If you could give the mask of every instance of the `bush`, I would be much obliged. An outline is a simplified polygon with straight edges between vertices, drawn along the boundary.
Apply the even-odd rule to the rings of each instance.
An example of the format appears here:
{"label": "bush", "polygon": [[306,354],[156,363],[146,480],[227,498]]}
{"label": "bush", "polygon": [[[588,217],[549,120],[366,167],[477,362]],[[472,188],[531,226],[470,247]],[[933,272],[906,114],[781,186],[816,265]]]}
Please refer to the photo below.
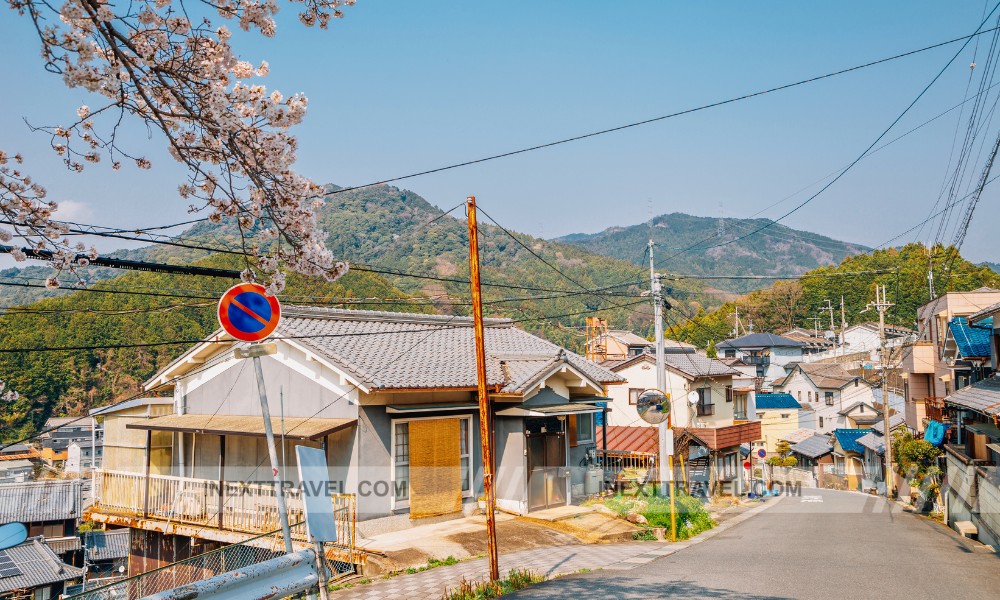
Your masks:
{"label": "bush", "polygon": [[[647,521],[647,525],[652,528],[659,527],[664,528],[669,535],[671,525],[669,496],[625,496],[619,495],[605,499],[604,504],[623,518],[632,513],[641,514]],[[677,540],[683,540],[692,537],[715,526],[715,522],[699,500],[685,493],[678,491],[675,500],[677,515]]]}

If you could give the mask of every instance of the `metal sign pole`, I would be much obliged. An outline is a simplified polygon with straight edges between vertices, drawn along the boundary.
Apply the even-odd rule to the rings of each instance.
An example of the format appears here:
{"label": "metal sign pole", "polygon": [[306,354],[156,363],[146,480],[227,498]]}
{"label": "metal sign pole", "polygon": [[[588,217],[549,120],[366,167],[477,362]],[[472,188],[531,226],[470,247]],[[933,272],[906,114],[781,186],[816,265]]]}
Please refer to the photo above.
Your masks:
{"label": "metal sign pole", "polygon": [[262,415],[275,489],[275,499],[279,516],[286,552],[291,553],[293,550],[287,511],[280,472],[266,393],[263,373],[259,356],[273,353],[273,344],[270,353],[268,346],[253,346],[247,349],[247,354],[252,357],[255,369]]}

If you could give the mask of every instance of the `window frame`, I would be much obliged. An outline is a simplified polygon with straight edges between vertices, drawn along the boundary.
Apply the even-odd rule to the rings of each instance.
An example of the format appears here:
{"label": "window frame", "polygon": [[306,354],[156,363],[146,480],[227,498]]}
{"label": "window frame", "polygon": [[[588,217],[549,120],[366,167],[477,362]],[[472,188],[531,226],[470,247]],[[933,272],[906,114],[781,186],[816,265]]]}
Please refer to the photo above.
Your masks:
{"label": "window frame", "polygon": [[[575,418],[576,445],[596,443],[596,425],[593,413],[578,413],[570,416]],[[583,438],[580,434],[580,425],[581,417],[589,420],[590,424],[590,438]]]}
{"label": "window frame", "polygon": [[[390,452],[390,509],[394,511],[398,509],[408,509],[410,505],[410,493],[408,487],[406,500],[401,500],[396,497],[397,466],[401,466],[397,462],[396,427],[401,424],[407,424],[414,421],[452,419],[467,420],[468,424],[466,432],[466,454],[462,454],[460,445],[459,464],[466,456],[469,461],[469,466],[467,479],[468,489],[462,491],[462,499],[473,497],[474,488],[474,476],[475,470],[473,462],[473,428],[472,423],[473,415],[467,415],[458,415],[400,418],[390,420],[390,441],[391,445]],[[408,475],[410,463],[408,454],[406,465]],[[407,444],[409,447],[409,430],[407,430]],[[459,423],[459,430],[461,435],[461,423]]]}
{"label": "window frame", "polygon": [[825,404],[828,406],[833,406],[834,404],[834,392],[830,391],[824,392],[825,396]]}
{"label": "window frame", "polygon": [[715,416],[715,405],[712,400],[711,387],[699,387],[701,388],[696,388],[699,398],[697,405],[697,416]]}
{"label": "window frame", "polygon": [[646,389],[642,388],[628,388],[628,404],[632,406],[637,406],[637,402],[639,395]]}

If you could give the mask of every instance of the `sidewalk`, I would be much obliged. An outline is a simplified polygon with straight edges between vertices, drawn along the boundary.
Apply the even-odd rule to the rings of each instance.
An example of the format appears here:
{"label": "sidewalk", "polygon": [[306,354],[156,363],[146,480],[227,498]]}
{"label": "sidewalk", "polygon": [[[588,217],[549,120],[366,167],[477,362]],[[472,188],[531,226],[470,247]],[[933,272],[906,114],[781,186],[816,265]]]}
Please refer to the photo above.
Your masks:
{"label": "sidewalk", "polygon": [[[731,516],[714,528],[686,541],[676,543],[632,542],[617,544],[575,544],[523,550],[500,556],[500,575],[514,568],[529,569],[549,578],[583,570],[629,570],[714,537],[778,503],[781,499],[775,498],[763,504]],[[485,557],[447,566],[438,567],[414,574],[403,574],[362,585],[356,583],[352,588],[331,592],[331,600],[372,600],[386,598],[397,600],[438,600],[446,589],[455,587],[463,580],[478,580],[487,578],[488,565]]]}

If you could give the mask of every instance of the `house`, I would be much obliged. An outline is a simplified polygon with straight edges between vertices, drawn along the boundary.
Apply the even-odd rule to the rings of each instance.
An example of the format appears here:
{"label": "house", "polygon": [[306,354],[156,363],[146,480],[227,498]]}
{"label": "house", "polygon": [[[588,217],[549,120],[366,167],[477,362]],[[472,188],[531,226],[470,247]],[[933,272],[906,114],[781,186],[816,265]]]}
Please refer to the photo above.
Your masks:
{"label": "house", "polygon": [[775,453],[779,441],[786,438],[790,434],[799,430],[799,417],[800,405],[789,393],[760,393],[755,395],[756,415],[761,424],[761,434],[767,453]]}
{"label": "house", "polygon": [[815,413],[810,417],[814,422],[808,425],[820,433],[829,433],[839,427],[853,427],[842,413],[849,408],[856,410],[858,404],[869,407],[869,412],[874,409],[875,395],[872,384],[859,376],[850,374],[839,363],[800,363],[795,365],[786,377],[774,384],[774,390],[791,394],[800,404],[810,406]]}
{"label": "house", "polygon": [[47,600],[58,597],[63,591],[67,583],[81,579],[84,573],[82,569],[63,563],[39,535],[28,539],[20,544],[0,551],[0,600]]}
{"label": "house", "polygon": [[870,433],[870,429],[856,429],[838,428],[833,431],[832,442],[835,474],[845,479],[846,490],[862,490],[862,483],[866,476],[864,457],[865,447],[858,443],[858,439]]}
{"label": "house", "polygon": [[88,442],[82,443],[78,441],[74,441],[69,444],[66,453],[66,458],[63,471],[68,475],[82,475],[88,473],[99,465],[99,461],[95,464],[94,454],[97,449]]}
{"label": "house", "polygon": [[31,480],[33,477],[35,465],[32,461],[24,459],[19,459],[15,460],[8,460],[0,461],[0,483],[22,483]]}
{"label": "house", "polygon": [[[918,339],[903,346],[900,370],[904,379],[903,393],[905,402],[904,412],[908,426],[922,433],[927,419],[942,419],[943,399],[957,389],[954,383],[963,384],[968,380],[953,381],[953,365],[947,362],[957,356],[947,348],[956,348],[955,334],[950,325],[956,317],[967,317],[966,323],[975,325],[979,319],[971,317],[1000,302],[1000,290],[985,287],[966,292],[948,292],[921,306],[918,310],[917,319],[920,333]],[[970,371],[961,365],[959,371]],[[984,313],[979,318],[992,316]]]}
{"label": "house", "polygon": [[[293,447],[303,445],[326,449],[332,502],[338,510],[338,526],[345,542],[354,535],[354,512],[367,531],[407,528],[420,518],[471,512],[482,489],[482,465],[473,320],[463,317],[286,306],[269,355],[260,358],[268,407],[284,468],[278,474],[292,486],[286,497],[292,519],[301,519],[303,503]],[[218,332],[207,341],[189,349],[145,383],[148,389],[167,387],[173,390],[173,411],[163,416],[132,415],[119,431],[108,427],[107,448],[126,449],[130,444],[120,435],[139,431],[145,434],[139,470],[117,471],[122,463],[109,454],[98,477],[102,490],[90,518],[107,525],[132,528],[132,548],[177,548],[190,538],[225,544],[279,529],[273,508],[268,460],[255,373],[250,361],[235,357],[233,347],[242,348]],[[487,388],[493,406],[497,503],[502,509],[519,514],[570,503],[572,494],[582,490],[586,462],[596,451],[595,414],[602,412],[606,386],[623,382],[621,376],[518,328],[508,319],[486,320]],[[148,567],[179,558],[176,550],[171,556],[149,552],[130,561]],[[292,538],[304,544],[303,532],[295,531]],[[136,405],[128,410],[140,413],[147,408]]]}
{"label": "house", "polygon": [[756,367],[745,362],[740,358],[718,358],[718,360],[739,373],[733,376],[732,383],[735,403],[734,416],[737,420],[746,420],[752,416],[747,411],[750,406],[750,399],[755,392],[756,372]]}
{"label": "house", "polygon": [[803,357],[806,358],[811,355],[832,351],[836,346],[835,342],[832,338],[833,333],[829,333],[831,338],[825,337],[814,332],[807,331],[800,328],[796,328],[782,334],[782,337],[803,343]]}
{"label": "house", "polygon": [[837,415],[843,419],[844,427],[850,429],[861,429],[870,428],[877,423],[884,421],[882,411],[877,409],[870,404],[864,402],[858,401],[838,412]]}
{"label": "house", "polygon": [[[664,391],[671,397],[671,422],[675,435],[675,455],[683,458],[684,478],[693,486],[689,491],[702,495],[725,493],[739,494],[744,492],[741,446],[761,439],[760,422],[745,418],[753,413],[753,392],[749,390],[738,392],[734,389],[734,379],[743,375],[722,361],[695,354],[665,354],[664,361],[666,381]],[[655,431],[654,427],[641,419],[636,409],[637,396],[644,390],[657,388],[656,359],[647,353],[608,365],[612,371],[624,378],[627,384],[609,389],[612,410],[609,415],[611,425],[646,428]]]}
{"label": "house", "polygon": [[41,538],[59,555],[73,563],[78,562],[78,552],[81,548],[80,539],[77,535],[77,523],[82,515],[81,503],[82,480],[42,480],[20,483],[0,484],[0,523],[20,522],[26,526],[29,536]]}
{"label": "house", "polygon": [[875,488],[881,488],[884,494],[885,472],[884,466],[885,444],[884,437],[872,430],[857,439],[857,443],[864,448],[863,456],[864,476],[861,489],[865,490]]}
{"label": "house", "polygon": [[769,333],[753,333],[734,339],[724,341],[716,345],[717,353],[726,358],[740,358],[743,362],[755,366],[755,389],[759,391],[773,381],[786,375],[786,365],[803,361],[805,343]]}
{"label": "house", "polygon": [[791,444],[791,455],[797,459],[799,468],[813,468],[818,471],[817,475],[820,475],[834,465],[833,454],[833,445],[828,435],[814,434],[806,438]]}
{"label": "house", "polygon": [[90,419],[77,417],[48,418],[44,427],[47,431],[39,436],[41,460],[48,466],[57,469],[62,469],[68,456],[68,447],[73,443],[89,447],[94,446],[96,457],[99,463],[102,453],[103,431],[98,427],[95,432],[94,426]]}
{"label": "house", "polygon": [[87,580],[115,578],[121,575],[127,567],[130,550],[130,540],[131,530],[126,528],[106,531],[90,531],[85,533],[83,537],[84,548],[87,559],[86,563],[88,568]]}
{"label": "house", "polygon": [[[627,359],[643,353],[655,353],[656,344],[630,331],[622,330],[608,330],[603,328],[587,341],[587,355],[592,360],[599,363],[606,361],[618,361]],[[664,339],[664,353],[674,354],[679,353],[683,354],[696,352],[696,347],[691,344],[674,340]]]}
{"label": "house", "polygon": [[[665,392],[671,397],[672,423],[674,427],[701,426],[712,426],[718,424],[732,424],[737,414],[746,416],[750,392],[737,393],[733,388],[733,379],[740,376],[740,372],[728,366],[724,362],[695,354],[665,354],[664,361],[666,375]],[[636,407],[639,394],[646,390],[657,388],[656,358],[649,354],[641,354],[626,360],[604,364],[613,372],[624,378],[628,385],[612,387],[608,392],[611,402],[612,410],[609,415],[609,424],[621,426],[648,426],[640,417]],[[690,393],[698,395],[695,403],[690,402]]]}

